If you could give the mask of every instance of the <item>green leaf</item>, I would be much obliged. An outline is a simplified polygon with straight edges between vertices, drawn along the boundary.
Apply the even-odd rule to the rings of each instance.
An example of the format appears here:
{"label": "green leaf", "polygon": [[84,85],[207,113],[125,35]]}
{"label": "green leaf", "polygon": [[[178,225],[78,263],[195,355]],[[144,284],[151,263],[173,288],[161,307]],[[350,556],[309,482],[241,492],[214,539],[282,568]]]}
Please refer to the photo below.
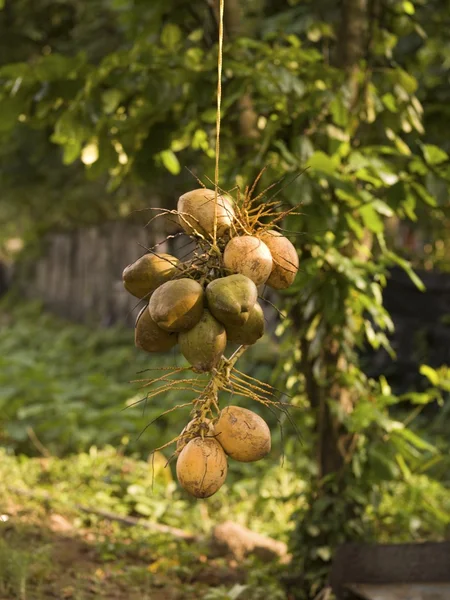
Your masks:
{"label": "green leaf", "polygon": [[425,405],[435,401],[437,398],[438,394],[423,392],[425,393],[413,392],[409,392],[401,397],[401,398],[413,404],[420,405]]}
{"label": "green leaf", "polygon": [[348,225],[352,230],[360,241],[363,239],[364,233],[364,229],[352,215],[346,212],[345,217]]}
{"label": "green leaf", "polygon": [[387,138],[393,141],[398,151],[402,154],[407,156],[411,155],[411,151],[409,147],[392,129],[388,128],[386,131]]}
{"label": "green leaf", "polygon": [[54,53],[43,58],[34,66],[34,73],[37,79],[41,81],[50,81],[70,79],[76,72],[81,63],[85,60],[80,56],[73,58]]}
{"label": "green leaf", "polygon": [[370,230],[375,233],[381,233],[384,229],[383,221],[382,220],[372,204],[367,204],[359,208],[359,213],[366,227]]}
{"label": "green leaf", "polygon": [[198,28],[191,32],[188,37],[189,40],[196,43],[200,42],[203,38],[204,32],[202,28]]}
{"label": "green leaf", "polygon": [[323,152],[317,150],[310,158],[308,162],[308,166],[313,169],[331,175],[335,175],[337,170],[335,163],[332,158]]}
{"label": "green leaf", "polygon": [[16,79],[17,77],[28,78],[32,78],[33,72],[31,67],[28,63],[20,62],[5,65],[0,68],[0,77],[7,79]]}
{"label": "green leaf", "polygon": [[202,113],[201,116],[202,121],[212,124],[216,122],[217,114],[216,108],[209,108]]}
{"label": "green leaf", "polygon": [[116,110],[123,98],[124,94],[122,90],[112,88],[106,91],[102,95],[103,110],[107,114],[112,114]]}
{"label": "green leaf", "polygon": [[408,193],[402,203],[402,207],[410,220],[415,221],[417,220],[417,216],[415,212],[416,200],[416,198],[410,193]]}
{"label": "green leaf", "polygon": [[172,23],[167,23],[164,27],[161,34],[161,41],[164,46],[170,50],[174,50],[179,44],[183,36],[181,29],[176,25]]}
{"label": "green leaf", "polygon": [[402,69],[397,69],[396,72],[400,85],[410,94],[414,94],[417,90],[418,84],[417,80],[411,75]]}
{"label": "green leaf", "polygon": [[386,107],[389,110],[394,113],[398,112],[398,108],[395,97],[394,97],[392,93],[387,93],[383,95],[381,99],[383,103]]}
{"label": "green leaf", "polygon": [[387,251],[386,254],[387,258],[402,267],[408,275],[412,281],[420,291],[425,291],[425,286],[422,281],[417,275],[414,271],[410,263],[395,253],[391,251]]}
{"label": "green leaf", "polygon": [[422,146],[424,157],[428,164],[433,165],[441,164],[449,159],[448,154],[443,150],[437,146],[432,144],[425,144]]}
{"label": "green leaf", "polygon": [[309,137],[304,135],[297,136],[293,138],[291,142],[292,152],[297,156],[300,163],[302,166],[311,157],[314,152],[314,147]]}
{"label": "green leaf", "polygon": [[200,71],[203,69],[203,65],[204,53],[202,49],[198,47],[194,47],[187,50],[184,55],[184,63],[187,69],[195,71]]}
{"label": "green leaf", "polygon": [[401,454],[397,454],[396,457],[397,463],[400,468],[400,469],[405,480],[407,480],[410,478],[411,474],[409,467],[408,467],[404,458]]}
{"label": "green leaf", "polygon": [[247,591],[248,585],[235,584],[228,593],[230,600],[237,600],[246,589]]}
{"label": "green leaf", "polygon": [[419,450],[429,451],[433,453],[437,453],[438,451],[436,447],[429,443],[425,440],[417,435],[408,428],[404,428],[400,429],[396,429],[391,435],[397,435],[401,437],[411,444]]}
{"label": "green leaf", "polygon": [[177,157],[172,150],[166,150],[159,153],[159,155],[164,166],[170,173],[174,175],[178,175],[181,171],[181,167]]}
{"label": "green leaf", "polygon": [[281,155],[288,164],[293,166],[297,166],[298,162],[296,156],[293,155],[282,140],[277,140],[274,142],[274,146],[278,148],[280,152]]}
{"label": "green leaf", "polygon": [[7,97],[0,100],[0,131],[7,131],[13,128],[16,124],[17,120],[23,109],[20,102],[18,102],[17,98],[11,98]]}
{"label": "green leaf", "polygon": [[398,467],[397,463],[390,459],[385,447],[386,446],[376,446],[374,447],[369,447],[370,464],[375,475],[379,481],[389,480],[395,478],[398,472]]}
{"label": "green leaf", "polygon": [[147,517],[152,515],[153,511],[154,512],[152,507],[148,505],[141,502],[140,502],[135,505],[135,511],[140,514]]}
{"label": "green leaf", "polygon": [[402,7],[404,12],[409,15],[411,15],[415,14],[415,8],[413,3],[409,0],[404,0],[402,3]]}
{"label": "green leaf", "polygon": [[349,119],[348,111],[340,95],[337,95],[333,100],[330,105],[330,110],[335,124],[341,127],[345,127],[348,125]]}
{"label": "green leaf", "polygon": [[323,547],[318,547],[316,551],[317,555],[320,558],[325,562],[329,562],[331,559],[332,555],[331,548],[328,546],[321,546]]}
{"label": "green leaf", "polygon": [[434,369],[431,367],[427,365],[421,365],[420,368],[420,374],[421,374],[428,378],[428,379],[434,386],[438,386],[440,382],[440,378],[438,372]]}
{"label": "green leaf", "polygon": [[416,182],[412,182],[411,185],[414,190],[423,202],[428,205],[433,207],[437,207],[437,201],[427,190],[422,184]]}

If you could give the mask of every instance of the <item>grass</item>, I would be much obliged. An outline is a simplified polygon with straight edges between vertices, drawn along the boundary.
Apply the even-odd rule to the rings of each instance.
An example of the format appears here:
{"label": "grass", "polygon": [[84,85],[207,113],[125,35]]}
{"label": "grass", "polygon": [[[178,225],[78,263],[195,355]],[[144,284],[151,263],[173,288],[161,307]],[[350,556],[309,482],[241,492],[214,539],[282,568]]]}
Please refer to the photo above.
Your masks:
{"label": "grass", "polygon": [[[251,526],[255,531],[278,533],[277,538],[284,539],[289,527],[289,515],[300,502],[292,500],[275,515],[269,502],[255,510],[251,507],[258,506],[257,494],[248,486],[246,494],[230,488],[206,501],[196,502],[185,496],[167,475],[167,471],[157,468],[153,477],[149,463],[124,456],[121,452],[110,447],[64,458],[32,458],[8,456],[3,450],[0,454],[0,504],[4,511],[0,523],[0,587],[2,600],[39,600],[51,597],[84,599],[91,598],[163,599],[226,598],[235,585],[247,585],[246,598],[258,600],[263,585],[271,587],[274,599],[285,597],[276,578],[275,565],[264,566],[248,558],[239,564],[231,557],[216,557],[208,543],[210,529],[215,524],[228,518]],[[158,531],[150,531],[138,525],[129,527],[119,521],[103,518],[88,508],[144,519],[145,523],[154,523],[178,527],[195,534],[198,539],[192,543]],[[87,512],[80,510],[80,505],[87,508]]]}

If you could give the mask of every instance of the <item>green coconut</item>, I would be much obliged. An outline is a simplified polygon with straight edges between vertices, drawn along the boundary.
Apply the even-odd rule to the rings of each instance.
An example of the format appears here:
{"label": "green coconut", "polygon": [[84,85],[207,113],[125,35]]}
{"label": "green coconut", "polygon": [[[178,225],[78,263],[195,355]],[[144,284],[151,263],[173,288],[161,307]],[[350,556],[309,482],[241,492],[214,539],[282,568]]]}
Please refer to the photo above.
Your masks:
{"label": "green coconut", "polygon": [[219,194],[217,198],[217,209],[215,206],[215,191],[204,188],[200,188],[186,193],[179,198],[177,209],[179,214],[178,221],[187,234],[193,235],[196,231],[207,238],[213,235],[214,229],[214,219],[217,215],[217,235],[221,236],[229,230],[233,221],[235,214],[232,201],[227,195]]}
{"label": "green coconut", "polygon": [[149,305],[149,309],[151,317],[159,327],[167,331],[178,332],[189,330],[200,321],[203,311],[204,292],[202,286],[197,282],[192,279],[183,278],[164,283],[152,294]]}
{"label": "green coconut", "polygon": [[259,303],[256,303],[250,311],[248,319],[243,325],[237,326],[230,325],[226,326],[227,341],[237,343],[243,345],[252,345],[263,336],[265,328],[265,320],[263,311]]}
{"label": "green coconut", "polygon": [[175,275],[179,261],[177,258],[169,254],[152,254],[150,253],[143,256],[125,268],[122,276],[125,289],[137,298],[143,298],[148,296],[162,284],[170,280]]}
{"label": "green coconut", "polygon": [[209,371],[216,366],[221,358],[226,346],[227,340],[225,329],[221,323],[215,319],[211,313],[205,309],[199,322],[193,328],[188,331],[180,333],[178,340],[181,352],[188,361],[197,371],[202,372]]}
{"label": "green coconut", "polygon": [[243,275],[235,274],[212,281],[206,288],[206,296],[209,310],[217,320],[226,325],[241,325],[246,322],[252,309],[257,301],[258,291],[256,286],[252,280]]}
{"label": "green coconut", "polygon": [[173,333],[170,333],[162,329],[155,323],[151,317],[147,305],[140,312],[137,318],[135,328],[135,346],[148,352],[166,352],[176,345],[177,341],[177,335]]}

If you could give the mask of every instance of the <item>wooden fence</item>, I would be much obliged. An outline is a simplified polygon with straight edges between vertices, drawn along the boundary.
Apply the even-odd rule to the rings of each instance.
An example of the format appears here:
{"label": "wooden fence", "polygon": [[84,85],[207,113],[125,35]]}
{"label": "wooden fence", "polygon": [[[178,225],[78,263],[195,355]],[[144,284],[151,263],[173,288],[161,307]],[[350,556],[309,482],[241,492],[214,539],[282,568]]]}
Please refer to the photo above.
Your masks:
{"label": "wooden fence", "polygon": [[[145,252],[145,247],[152,246],[166,236],[165,232],[150,231],[142,226],[119,222],[115,222],[96,227],[81,229],[70,232],[53,233],[46,238],[42,255],[35,261],[19,265],[15,279],[26,297],[42,300],[45,307],[54,313],[70,320],[106,326],[117,323],[130,325],[134,323],[138,301],[123,289],[122,280],[122,270]],[[173,252],[186,243],[186,239],[181,237],[172,241],[171,246],[166,242],[157,248],[159,252]]]}

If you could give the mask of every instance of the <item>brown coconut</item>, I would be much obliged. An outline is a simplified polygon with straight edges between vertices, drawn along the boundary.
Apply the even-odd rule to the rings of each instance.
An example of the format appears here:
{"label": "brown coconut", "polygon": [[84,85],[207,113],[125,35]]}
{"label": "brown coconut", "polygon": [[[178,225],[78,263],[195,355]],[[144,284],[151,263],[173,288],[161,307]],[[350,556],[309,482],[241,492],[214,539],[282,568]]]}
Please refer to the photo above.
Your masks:
{"label": "brown coconut", "polygon": [[140,312],[137,318],[135,326],[135,346],[148,352],[166,352],[176,345],[177,341],[177,335],[173,333],[170,333],[158,327],[151,317],[147,305]]}
{"label": "brown coconut", "polygon": [[265,283],[275,289],[286,289],[292,284],[298,271],[299,264],[299,260],[297,252],[293,244],[284,236],[279,232],[275,230],[269,230],[257,235],[268,247],[273,257],[273,266],[269,277]]}
{"label": "brown coconut", "polygon": [[[214,190],[204,188],[200,188],[186,193],[179,198],[177,209],[179,214],[178,219],[185,232],[191,235],[197,232],[208,238],[213,235],[214,229],[215,205],[215,194]],[[219,195],[217,201],[217,235],[221,236],[230,229],[235,213],[231,199],[226,195]]]}
{"label": "brown coconut", "polygon": [[236,460],[243,462],[251,462],[259,460],[263,458],[270,452],[271,446],[271,437],[269,428],[265,421],[257,414],[247,409],[236,406],[228,406],[222,410],[214,426],[216,435],[216,439],[220,442],[227,455]]}
{"label": "brown coconut", "polygon": [[263,336],[265,328],[265,320],[263,311],[259,303],[256,303],[250,311],[248,319],[243,325],[237,326],[230,325],[226,326],[227,341],[244,345],[252,345]]}
{"label": "brown coconut", "polygon": [[202,372],[209,371],[218,364],[226,347],[227,340],[224,326],[216,320],[210,312],[205,309],[199,322],[193,328],[188,331],[180,333],[178,339],[181,352],[188,361],[197,371]]}
{"label": "brown coconut", "polygon": [[256,286],[252,280],[245,276],[240,274],[236,274],[229,276],[217,279],[209,283],[206,289],[206,296],[209,310],[217,320],[226,325],[234,325],[238,326],[244,324],[247,320],[252,309],[257,301],[258,291]]}
{"label": "brown coconut", "polygon": [[196,437],[185,446],[178,457],[176,468],[177,476],[180,485],[189,493],[198,498],[206,498],[211,496],[218,491],[225,481],[227,473],[227,459],[221,445],[213,438],[206,438]]}
{"label": "brown coconut", "polygon": [[176,274],[179,261],[177,258],[169,254],[153,254],[149,253],[141,257],[133,263],[127,266],[124,270],[122,276],[125,289],[137,298],[143,298],[148,296],[162,284],[171,279]]}
{"label": "brown coconut", "polygon": [[150,314],[152,318],[159,327],[167,331],[178,332],[189,330],[198,323],[202,316],[203,312],[204,293],[201,285],[192,279],[186,278],[165,282],[152,294],[149,305]]}
{"label": "brown coconut", "polygon": [[258,286],[266,282],[272,270],[273,262],[270,251],[266,244],[261,240],[253,236],[239,236],[231,239],[226,246],[223,257],[225,267],[232,273],[239,273],[249,278]]}

